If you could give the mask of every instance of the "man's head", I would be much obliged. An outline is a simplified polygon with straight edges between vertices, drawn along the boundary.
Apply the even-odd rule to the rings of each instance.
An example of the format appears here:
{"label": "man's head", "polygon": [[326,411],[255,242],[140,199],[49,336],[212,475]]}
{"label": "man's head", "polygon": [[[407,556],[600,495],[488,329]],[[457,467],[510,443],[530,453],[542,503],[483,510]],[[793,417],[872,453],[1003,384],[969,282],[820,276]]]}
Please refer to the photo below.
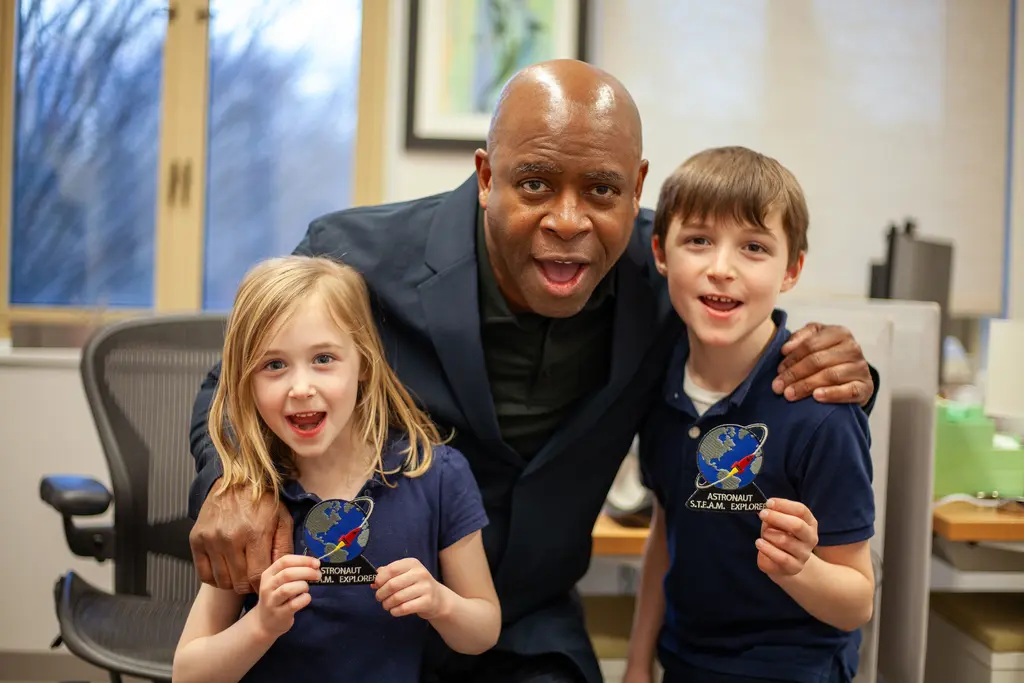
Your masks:
{"label": "man's head", "polygon": [[659,271],[668,278],[670,297],[677,311],[701,342],[716,345],[734,344],[768,321],[780,293],[793,288],[799,277],[807,248],[808,211],[803,192],[794,176],[775,160],[740,146],[709,149],[690,157],[662,185],[657,209],[652,246]]}
{"label": "man's head", "polygon": [[513,310],[528,311],[550,317],[569,317],[582,309],[597,286],[624,252],[632,232],[648,164],[642,157],[642,131],[637,107],[623,85],[609,74],[586,63],[572,60],[553,60],[528,67],[513,77],[503,89],[493,116],[485,150],[476,151],[479,200],[485,211],[485,232],[490,261],[503,296]]}

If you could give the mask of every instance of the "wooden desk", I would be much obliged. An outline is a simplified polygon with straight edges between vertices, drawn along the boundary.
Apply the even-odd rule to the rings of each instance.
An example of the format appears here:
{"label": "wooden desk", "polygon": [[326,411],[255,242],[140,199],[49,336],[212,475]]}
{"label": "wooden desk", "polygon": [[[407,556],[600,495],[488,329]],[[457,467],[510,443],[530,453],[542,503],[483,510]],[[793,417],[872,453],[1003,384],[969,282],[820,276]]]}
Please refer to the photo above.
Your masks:
{"label": "wooden desk", "polygon": [[623,526],[608,516],[601,514],[596,523],[593,530],[593,556],[641,556],[650,529]]}
{"label": "wooden desk", "polygon": [[933,513],[933,530],[950,541],[961,542],[997,541],[1006,542],[1024,542],[1024,513],[1007,509],[985,508],[960,501],[955,501],[936,508]]}

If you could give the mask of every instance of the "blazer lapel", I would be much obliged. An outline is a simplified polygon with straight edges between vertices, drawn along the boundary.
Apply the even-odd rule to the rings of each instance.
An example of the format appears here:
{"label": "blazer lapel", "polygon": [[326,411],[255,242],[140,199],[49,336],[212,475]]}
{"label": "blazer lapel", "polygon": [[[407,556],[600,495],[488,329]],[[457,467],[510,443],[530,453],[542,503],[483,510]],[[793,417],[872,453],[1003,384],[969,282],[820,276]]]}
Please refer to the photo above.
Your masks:
{"label": "blazer lapel", "polygon": [[438,209],[430,228],[427,247],[427,265],[436,273],[418,286],[429,335],[451,388],[471,430],[480,440],[495,443],[494,451],[521,465],[521,458],[502,443],[488,380],[481,338],[478,293],[478,273],[475,240],[476,217],[478,208],[476,179],[474,175],[451,194]]}
{"label": "blazer lapel", "polygon": [[616,266],[617,272],[611,363],[608,382],[565,421],[555,432],[550,441],[536,454],[527,467],[528,473],[542,466],[575,440],[581,430],[589,428],[597,422],[634,376],[657,330],[657,310],[654,297],[638,265],[626,253]]}

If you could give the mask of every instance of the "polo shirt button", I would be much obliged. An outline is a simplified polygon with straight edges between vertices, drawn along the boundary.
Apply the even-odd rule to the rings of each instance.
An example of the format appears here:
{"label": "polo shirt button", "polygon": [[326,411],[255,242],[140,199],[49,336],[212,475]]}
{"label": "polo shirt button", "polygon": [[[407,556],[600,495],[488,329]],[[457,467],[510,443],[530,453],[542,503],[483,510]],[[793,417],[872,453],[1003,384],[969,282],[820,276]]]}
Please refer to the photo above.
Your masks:
{"label": "polo shirt button", "polygon": [[697,438],[700,434],[700,430],[698,426],[694,425],[689,429],[688,434],[691,438]]}

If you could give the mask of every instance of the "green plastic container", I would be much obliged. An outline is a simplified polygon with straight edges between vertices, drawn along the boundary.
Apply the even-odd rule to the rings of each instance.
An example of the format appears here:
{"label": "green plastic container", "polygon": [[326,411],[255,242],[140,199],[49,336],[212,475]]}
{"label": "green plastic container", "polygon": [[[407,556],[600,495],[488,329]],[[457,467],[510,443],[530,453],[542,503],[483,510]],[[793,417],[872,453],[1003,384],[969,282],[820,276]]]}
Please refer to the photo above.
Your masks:
{"label": "green plastic container", "polygon": [[937,408],[935,457],[934,496],[938,498],[953,494],[975,495],[979,493],[990,495],[996,491],[1000,497],[1024,497],[1024,449],[1006,450],[993,448],[994,422],[984,414],[981,407],[939,402]]}

